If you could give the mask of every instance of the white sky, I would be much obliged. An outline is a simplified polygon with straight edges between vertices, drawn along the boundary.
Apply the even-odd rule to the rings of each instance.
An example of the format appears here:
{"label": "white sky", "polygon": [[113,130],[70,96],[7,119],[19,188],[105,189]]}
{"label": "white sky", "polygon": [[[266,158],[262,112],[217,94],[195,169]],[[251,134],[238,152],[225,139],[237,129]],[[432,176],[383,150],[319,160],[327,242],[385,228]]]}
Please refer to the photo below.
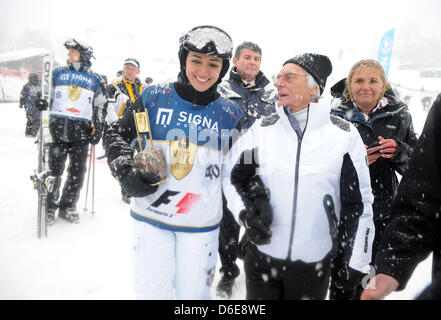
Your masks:
{"label": "white sky", "polygon": [[[343,49],[352,56],[345,55],[352,63],[361,58],[375,58],[379,42],[383,34],[389,29],[398,28],[409,21],[422,25],[428,33],[441,30],[441,1],[435,0],[315,0],[311,1],[281,0],[247,1],[231,0],[215,1],[199,0],[133,1],[109,0],[77,0],[73,1],[59,0],[0,0],[0,11],[2,15],[0,41],[23,28],[42,30],[49,33],[55,42],[60,42],[60,54],[64,61],[62,42],[69,37],[76,37],[87,40],[94,49],[96,58],[94,69],[111,77],[120,69],[123,60],[131,55],[141,61],[141,76],[162,72],[175,75],[178,70],[176,65],[170,65],[171,60],[177,62],[178,40],[181,34],[195,26],[205,24],[215,25],[227,31],[233,39],[235,46],[246,40],[256,42],[263,49],[262,71],[268,75],[278,72],[283,62],[297,53],[309,51],[326,54],[333,58]],[[397,42],[400,34],[395,34]]]}

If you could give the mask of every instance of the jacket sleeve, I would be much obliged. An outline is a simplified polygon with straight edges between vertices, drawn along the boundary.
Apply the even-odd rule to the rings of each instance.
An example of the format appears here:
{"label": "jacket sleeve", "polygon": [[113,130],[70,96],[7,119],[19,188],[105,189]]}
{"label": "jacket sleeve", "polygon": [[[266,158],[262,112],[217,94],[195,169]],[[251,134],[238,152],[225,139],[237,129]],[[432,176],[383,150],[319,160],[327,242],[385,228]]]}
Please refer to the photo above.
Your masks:
{"label": "jacket sleeve", "polygon": [[119,88],[114,85],[110,85],[107,90],[108,102],[107,114],[105,119],[107,124],[111,124],[115,122],[119,119],[118,114],[117,105],[117,101]]}
{"label": "jacket sleeve", "polygon": [[[133,166],[133,154],[130,145],[131,141],[137,137],[136,128],[132,112],[124,112],[121,118],[116,122],[109,126],[103,140],[106,151],[107,161],[113,176],[120,178],[120,174],[126,167]],[[141,95],[135,102],[132,110],[140,112],[144,110],[144,108]]]}
{"label": "jacket sleeve", "polygon": [[387,274],[395,278],[400,284],[398,290],[404,289],[417,265],[429,255],[435,248],[439,248],[441,224],[440,218],[441,196],[441,164],[440,160],[441,140],[441,129],[440,125],[441,117],[441,95],[439,95],[428,114],[423,131],[410,160],[409,169],[402,179],[392,206],[392,211],[396,217],[386,228],[381,242],[380,249],[375,261],[377,272]]}
{"label": "jacket sleeve", "polygon": [[341,173],[340,188],[340,197],[341,205],[339,235],[339,248],[337,258],[342,260],[341,263],[361,272],[367,272],[371,261],[372,245],[375,232],[372,207],[373,197],[371,190],[369,170],[365,148],[361,138],[356,129],[351,124],[351,144],[348,151],[344,157]]}
{"label": "jacket sleeve", "polygon": [[107,103],[108,101],[105,92],[104,84],[102,83],[101,83],[94,95],[93,108],[93,122],[95,126],[104,124],[104,120],[106,116],[107,110]]}
{"label": "jacket sleeve", "polygon": [[398,144],[398,148],[397,153],[394,158],[390,160],[391,163],[395,170],[402,176],[408,168],[409,161],[413,148],[416,144],[418,139],[413,127],[412,117],[410,113],[406,107],[398,116],[402,119],[401,123],[402,127],[402,130],[399,135],[395,139]]}
{"label": "jacket sleeve", "polygon": [[25,84],[22,89],[20,93],[20,95],[19,106],[21,107],[25,106],[27,97],[28,96],[28,92],[29,84]]}

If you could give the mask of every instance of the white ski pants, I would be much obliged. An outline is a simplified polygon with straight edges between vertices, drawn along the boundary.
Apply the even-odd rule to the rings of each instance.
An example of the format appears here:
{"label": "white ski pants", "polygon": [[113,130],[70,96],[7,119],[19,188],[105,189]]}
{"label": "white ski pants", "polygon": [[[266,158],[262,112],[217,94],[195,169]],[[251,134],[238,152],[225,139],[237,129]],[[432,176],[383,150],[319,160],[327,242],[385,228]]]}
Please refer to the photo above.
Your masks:
{"label": "white ski pants", "polygon": [[134,220],[134,242],[132,250],[134,273],[134,286],[137,299],[161,300],[165,299],[169,300],[174,298],[183,300],[188,299],[196,300],[211,299],[210,289],[213,282],[217,258],[219,229],[208,232],[189,233],[185,232],[175,232],[155,227],[143,222]]}

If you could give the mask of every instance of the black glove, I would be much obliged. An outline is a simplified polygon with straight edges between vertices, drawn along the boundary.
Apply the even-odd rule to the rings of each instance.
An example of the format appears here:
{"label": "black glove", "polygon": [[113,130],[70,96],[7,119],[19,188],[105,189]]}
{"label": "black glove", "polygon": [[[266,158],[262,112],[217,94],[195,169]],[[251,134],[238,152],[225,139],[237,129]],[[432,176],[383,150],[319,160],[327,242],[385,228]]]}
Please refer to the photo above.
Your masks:
{"label": "black glove", "polygon": [[258,245],[270,243],[271,233],[270,226],[272,222],[272,209],[269,202],[269,192],[265,186],[259,176],[252,176],[245,185],[236,185],[236,189],[245,204],[245,209],[239,215],[240,220],[241,220],[246,228],[248,237],[250,241]]}
{"label": "black glove", "polygon": [[148,173],[142,170],[138,169],[134,167],[126,167],[121,175],[120,181],[121,185],[125,188],[127,195],[133,197],[143,197],[151,194],[157,191],[158,187],[157,185],[152,185],[160,182],[160,177],[157,175],[152,173]]}
{"label": "black glove", "polygon": [[34,100],[35,108],[40,111],[44,111],[48,109],[48,103],[46,99],[38,98],[37,98]]}
{"label": "black glove", "polygon": [[105,86],[105,94],[107,98],[113,99],[115,95],[116,92],[116,88],[112,85],[108,85],[110,86]]}
{"label": "black glove", "polygon": [[100,140],[102,135],[102,131],[95,131],[95,133],[90,135],[89,138],[89,143],[93,144],[94,145],[98,144]]}
{"label": "black glove", "polygon": [[99,127],[95,127],[95,131],[94,133],[92,128],[92,132],[89,136],[89,143],[93,144],[94,145],[98,144],[102,136],[103,129],[102,131],[101,126],[97,126]]}
{"label": "black glove", "polygon": [[357,290],[361,283],[365,274],[348,266],[349,265],[345,265],[339,269],[335,277],[334,275],[330,287],[330,294],[329,298],[332,300],[347,300],[360,299],[355,294],[360,290]]}

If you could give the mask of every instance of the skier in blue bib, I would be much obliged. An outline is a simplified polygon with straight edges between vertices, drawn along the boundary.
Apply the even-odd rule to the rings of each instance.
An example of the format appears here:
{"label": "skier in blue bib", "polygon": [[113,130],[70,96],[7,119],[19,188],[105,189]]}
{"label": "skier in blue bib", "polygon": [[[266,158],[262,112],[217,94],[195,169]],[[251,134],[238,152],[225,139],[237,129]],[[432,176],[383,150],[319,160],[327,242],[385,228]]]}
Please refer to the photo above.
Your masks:
{"label": "skier in blue bib", "polygon": [[[51,173],[55,178],[53,191],[48,193],[47,201],[48,205],[47,223],[52,224],[55,218],[55,214],[58,207],[58,216],[70,222],[79,223],[79,217],[76,206],[84,180],[89,143],[97,144],[101,138],[106,110],[107,100],[104,94],[104,84],[100,75],[90,70],[93,53],[92,48],[83,42],[73,39],[69,39],[64,44],[68,52],[67,66],[55,68],[52,77],[53,93],[49,110],[49,129],[53,141],[50,145],[49,154],[49,166]],[[67,169],[67,176],[63,191],[60,198],[60,188],[66,161],[69,155],[70,160]],[[46,100],[37,99],[36,104],[39,109],[45,109]]]}

